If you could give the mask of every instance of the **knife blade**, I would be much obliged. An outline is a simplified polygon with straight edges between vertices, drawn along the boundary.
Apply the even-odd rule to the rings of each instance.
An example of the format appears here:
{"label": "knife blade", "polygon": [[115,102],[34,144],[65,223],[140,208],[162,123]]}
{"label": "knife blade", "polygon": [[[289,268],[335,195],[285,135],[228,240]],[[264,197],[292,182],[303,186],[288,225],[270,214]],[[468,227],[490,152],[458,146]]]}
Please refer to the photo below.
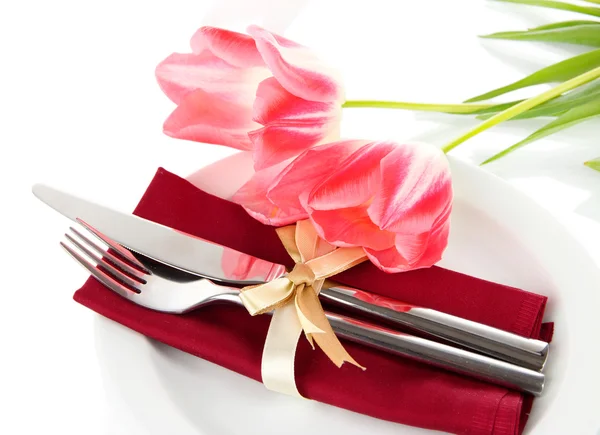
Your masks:
{"label": "knife blade", "polygon": [[[251,285],[265,282],[285,274],[285,267],[257,259],[270,267],[254,268],[252,276],[247,276],[242,280],[233,279],[224,268],[223,256],[230,255],[235,258],[245,254],[149,220],[125,213],[43,184],[35,184],[32,189],[35,196],[60,213],[74,221],[78,218],[86,222],[111,239],[133,251],[186,272],[226,284]],[[419,307],[369,293],[361,290],[343,286],[335,286],[321,290],[319,295],[322,300],[387,324],[401,327],[428,337],[435,337],[520,366],[536,370],[542,370],[547,359],[549,344],[543,341],[527,338],[488,326],[427,308]]]}
{"label": "knife blade", "polygon": [[[131,250],[189,273],[202,275],[214,281],[229,282],[227,275],[223,269],[221,260],[226,252],[242,255],[237,251],[148,220],[107,207],[43,184],[35,184],[32,190],[36,197],[63,215],[74,221],[78,218],[88,223],[108,237]],[[265,273],[260,273],[248,278],[248,285],[261,283],[272,278],[273,272],[270,270]],[[281,275],[286,270],[280,265]]]}

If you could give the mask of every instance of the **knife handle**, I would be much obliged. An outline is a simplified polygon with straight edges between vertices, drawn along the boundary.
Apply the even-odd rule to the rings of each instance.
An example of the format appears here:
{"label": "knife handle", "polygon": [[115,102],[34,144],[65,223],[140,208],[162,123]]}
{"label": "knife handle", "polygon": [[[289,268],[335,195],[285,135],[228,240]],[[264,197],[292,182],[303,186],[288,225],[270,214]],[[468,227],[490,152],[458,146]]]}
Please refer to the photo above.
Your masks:
{"label": "knife handle", "polygon": [[526,368],[539,371],[543,369],[548,356],[549,344],[540,340],[527,338],[489,326],[431,309],[416,306],[349,287],[337,286],[321,290],[320,294],[320,300],[372,319],[382,321],[390,325],[399,326],[411,332],[428,337],[435,337],[473,350],[480,353]]}
{"label": "knife handle", "polygon": [[[539,396],[544,389],[545,377],[543,373],[466,350],[386,328],[361,320],[325,311],[325,315],[329,321],[333,330],[338,337],[350,341],[394,355],[408,358],[420,362],[511,389]],[[220,300],[234,303],[244,307],[237,291],[221,295]]]}
{"label": "knife handle", "polygon": [[379,327],[366,322],[331,313],[325,313],[336,335],[341,338],[397,355],[409,358],[421,362],[512,389],[538,396],[542,393],[546,377],[542,373],[472,352],[415,336]]}

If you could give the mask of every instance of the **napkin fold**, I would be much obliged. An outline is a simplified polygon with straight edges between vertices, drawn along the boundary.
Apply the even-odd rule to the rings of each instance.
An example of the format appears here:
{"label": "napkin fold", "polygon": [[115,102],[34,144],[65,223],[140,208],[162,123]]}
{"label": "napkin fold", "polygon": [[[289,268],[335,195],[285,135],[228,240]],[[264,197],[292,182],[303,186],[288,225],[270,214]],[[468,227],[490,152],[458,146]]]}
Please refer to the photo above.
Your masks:
{"label": "napkin fold", "polygon": [[[385,420],[459,434],[518,434],[522,432],[532,403],[532,397],[348,342],[343,343],[352,356],[368,369],[363,372],[350,365],[338,369],[318,350],[313,351],[305,340],[301,338],[296,358],[296,380],[299,391],[305,397]],[[241,307],[224,305],[208,307],[180,316],[152,311],[136,305],[107,289],[91,277],[74,296],[75,300],[91,309],[144,335],[237,372],[260,382],[262,350],[270,319],[269,315],[252,317]],[[397,274],[386,274],[367,262],[334,277],[337,282],[414,304],[432,308],[529,337],[551,338],[552,324],[541,324],[547,297],[435,267]],[[240,206],[204,192],[178,176],[160,168],[133,213],[146,218],[272,262],[293,266],[293,262],[284,249],[273,227],[263,225],[248,215]]]}

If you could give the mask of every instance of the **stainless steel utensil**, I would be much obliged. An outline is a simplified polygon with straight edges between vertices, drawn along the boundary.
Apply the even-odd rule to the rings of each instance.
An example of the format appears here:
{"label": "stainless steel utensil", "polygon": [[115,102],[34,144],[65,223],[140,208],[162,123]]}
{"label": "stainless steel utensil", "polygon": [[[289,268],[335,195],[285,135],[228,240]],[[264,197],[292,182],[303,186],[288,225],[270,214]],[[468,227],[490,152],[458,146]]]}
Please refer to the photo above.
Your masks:
{"label": "stainless steel utensil", "polygon": [[[80,218],[120,244],[134,251],[173,267],[231,286],[242,286],[261,283],[285,274],[284,266],[274,264],[261,273],[241,279],[233,279],[223,268],[222,260],[227,253],[238,253],[233,250],[139,217],[114,210],[45,185],[38,184],[33,187],[33,193],[41,200],[62,214],[73,220]],[[441,339],[514,364],[541,371],[548,357],[549,343],[524,337],[482,324],[427,308],[413,306],[381,297],[372,297],[365,291],[343,286],[336,286],[321,291],[320,297],[323,301],[342,306],[346,309],[427,336],[434,336]]]}
{"label": "stainless steel utensil", "polygon": [[[138,258],[122,247],[81,221],[83,230],[72,227],[70,232],[65,234],[66,240],[60,243],[70,255],[104,285],[132,302],[153,310],[172,313],[183,313],[198,309],[213,303],[224,302],[241,305],[238,289],[216,284],[205,278],[201,278],[183,283],[157,275]],[[336,314],[326,312],[326,316],[339,337],[371,347],[514,389],[536,395],[542,394],[545,379],[542,373],[461,349],[384,328]],[[90,231],[96,238],[87,236],[86,231]]]}

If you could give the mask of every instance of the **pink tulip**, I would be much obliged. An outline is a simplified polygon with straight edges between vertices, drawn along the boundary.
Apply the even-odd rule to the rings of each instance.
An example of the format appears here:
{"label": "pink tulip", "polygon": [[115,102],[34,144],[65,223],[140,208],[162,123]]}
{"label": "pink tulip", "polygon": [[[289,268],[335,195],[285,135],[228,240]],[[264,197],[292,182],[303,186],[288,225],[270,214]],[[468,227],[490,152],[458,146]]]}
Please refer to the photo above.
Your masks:
{"label": "pink tulip", "polygon": [[395,272],[431,266],[439,260],[447,244],[452,197],[451,177],[447,160],[438,148],[422,144],[400,144],[389,142],[342,141],[308,149],[275,176],[259,171],[232,199],[243,205],[254,217],[267,224],[281,225],[309,217],[321,237],[333,245],[343,247],[362,246],[371,261],[384,271]]}
{"label": "pink tulip", "polygon": [[256,26],[249,26],[248,35],[217,28],[201,27],[191,39],[192,54],[173,53],[157,66],[156,73],[159,84],[167,96],[178,106],[164,123],[164,132],[171,137],[223,145],[243,150],[252,150],[256,169],[262,169],[292,158],[312,146],[339,138],[339,126],[344,92],[339,80],[308,48]]}

